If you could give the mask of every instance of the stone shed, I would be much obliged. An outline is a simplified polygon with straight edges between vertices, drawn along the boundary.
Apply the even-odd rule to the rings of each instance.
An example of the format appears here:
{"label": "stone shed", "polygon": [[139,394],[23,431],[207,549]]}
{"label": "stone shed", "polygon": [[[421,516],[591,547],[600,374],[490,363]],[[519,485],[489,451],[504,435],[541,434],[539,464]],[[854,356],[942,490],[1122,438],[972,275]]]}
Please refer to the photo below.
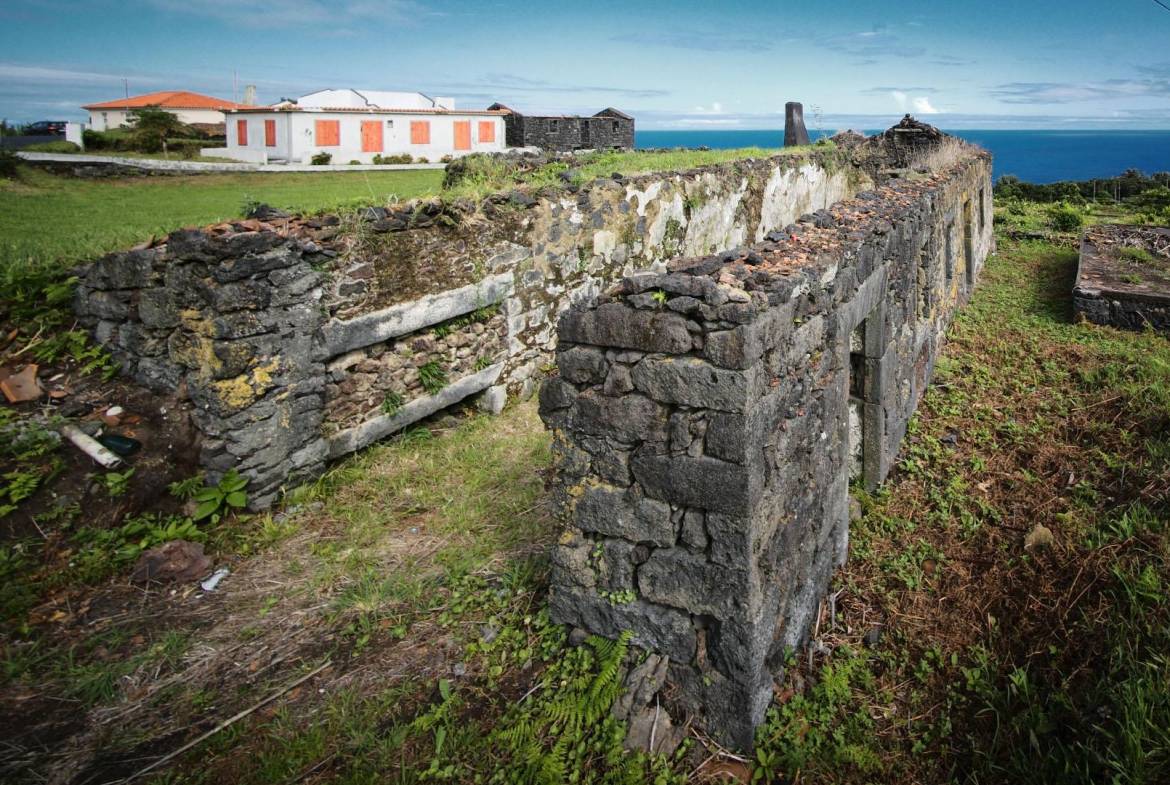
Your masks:
{"label": "stone shed", "polygon": [[633,149],[635,140],[635,119],[631,116],[610,106],[589,117],[573,115],[526,115],[499,103],[489,106],[489,111],[503,111],[506,134],[507,147],[536,147],[544,150],[570,152],[576,150]]}

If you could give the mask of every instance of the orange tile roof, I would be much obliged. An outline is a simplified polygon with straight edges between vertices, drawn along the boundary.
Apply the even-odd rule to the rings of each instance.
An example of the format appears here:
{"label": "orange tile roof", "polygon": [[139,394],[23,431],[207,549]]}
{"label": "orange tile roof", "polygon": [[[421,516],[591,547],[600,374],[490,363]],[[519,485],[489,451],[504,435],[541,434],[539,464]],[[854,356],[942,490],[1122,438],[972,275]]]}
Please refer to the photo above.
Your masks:
{"label": "orange tile roof", "polygon": [[131,109],[152,106],[175,109],[208,109],[223,110],[243,108],[252,108],[245,105],[188,91],[161,91],[127,98],[82,106],[86,110],[105,109]]}

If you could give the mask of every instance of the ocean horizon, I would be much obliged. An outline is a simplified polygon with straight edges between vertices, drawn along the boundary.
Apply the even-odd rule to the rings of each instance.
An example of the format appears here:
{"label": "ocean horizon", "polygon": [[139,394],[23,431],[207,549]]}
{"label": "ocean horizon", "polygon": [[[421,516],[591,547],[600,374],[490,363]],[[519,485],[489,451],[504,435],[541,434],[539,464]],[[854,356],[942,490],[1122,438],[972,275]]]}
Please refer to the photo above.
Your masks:
{"label": "ocean horizon", "polygon": [[[994,155],[993,177],[1012,175],[1026,181],[1039,183],[1114,177],[1129,169],[1138,169],[1147,175],[1170,170],[1170,130],[1101,131],[1097,130],[950,130],[943,128],[947,132],[986,148]],[[782,146],[783,129],[721,130],[637,130],[635,138],[635,148],[708,147],[714,149],[729,149],[754,146],[772,148]],[[862,132],[868,135],[878,133],[882,129],[867,129]],[[810,136],[816,138],[818,134],[810,130]]]}

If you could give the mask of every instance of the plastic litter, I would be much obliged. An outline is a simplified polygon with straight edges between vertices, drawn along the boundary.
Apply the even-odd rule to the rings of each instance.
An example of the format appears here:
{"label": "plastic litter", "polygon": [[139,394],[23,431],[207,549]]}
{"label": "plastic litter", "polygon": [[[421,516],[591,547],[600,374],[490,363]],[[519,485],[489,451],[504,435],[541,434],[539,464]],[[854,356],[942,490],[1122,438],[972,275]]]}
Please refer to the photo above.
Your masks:
{"label": "plastic litter", "polygon": [[225,567],[217,570],[208,578],[201,582],[200,586],[205,591],[210,592],[215,590],[224,577],[230,574],[230,570]]}

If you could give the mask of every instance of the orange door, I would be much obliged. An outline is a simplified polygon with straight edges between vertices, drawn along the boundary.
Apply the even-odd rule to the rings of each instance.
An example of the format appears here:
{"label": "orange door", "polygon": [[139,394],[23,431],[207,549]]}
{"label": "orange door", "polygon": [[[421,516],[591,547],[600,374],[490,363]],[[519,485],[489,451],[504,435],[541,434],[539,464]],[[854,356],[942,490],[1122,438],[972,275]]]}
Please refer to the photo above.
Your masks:
{"label": "orange door", "polygon": [[454,149],[459,150],[471,150],[471,121],[456,121],[454,124]]}
{"label": "orange door", "polygon": [[478,141],[481,143],[495,143],[495,121],[480,121],[478,125]]}
{"label": "orange door", "polygon": [[248,142],[247,124],[246,120],[241,119],[237,121],[237,144],[240,146],[247,146]]}
{"label": "orange door", "polygon": [[269,119],[264,121],[265,139],[265,145],[268,147],[276,147],[276,125],[275,120]]}
{"label": "orange door", "polygon": [[361,121],[361,140],[363,152],[382,152],[383,148],[383,127],[381,121]]}

